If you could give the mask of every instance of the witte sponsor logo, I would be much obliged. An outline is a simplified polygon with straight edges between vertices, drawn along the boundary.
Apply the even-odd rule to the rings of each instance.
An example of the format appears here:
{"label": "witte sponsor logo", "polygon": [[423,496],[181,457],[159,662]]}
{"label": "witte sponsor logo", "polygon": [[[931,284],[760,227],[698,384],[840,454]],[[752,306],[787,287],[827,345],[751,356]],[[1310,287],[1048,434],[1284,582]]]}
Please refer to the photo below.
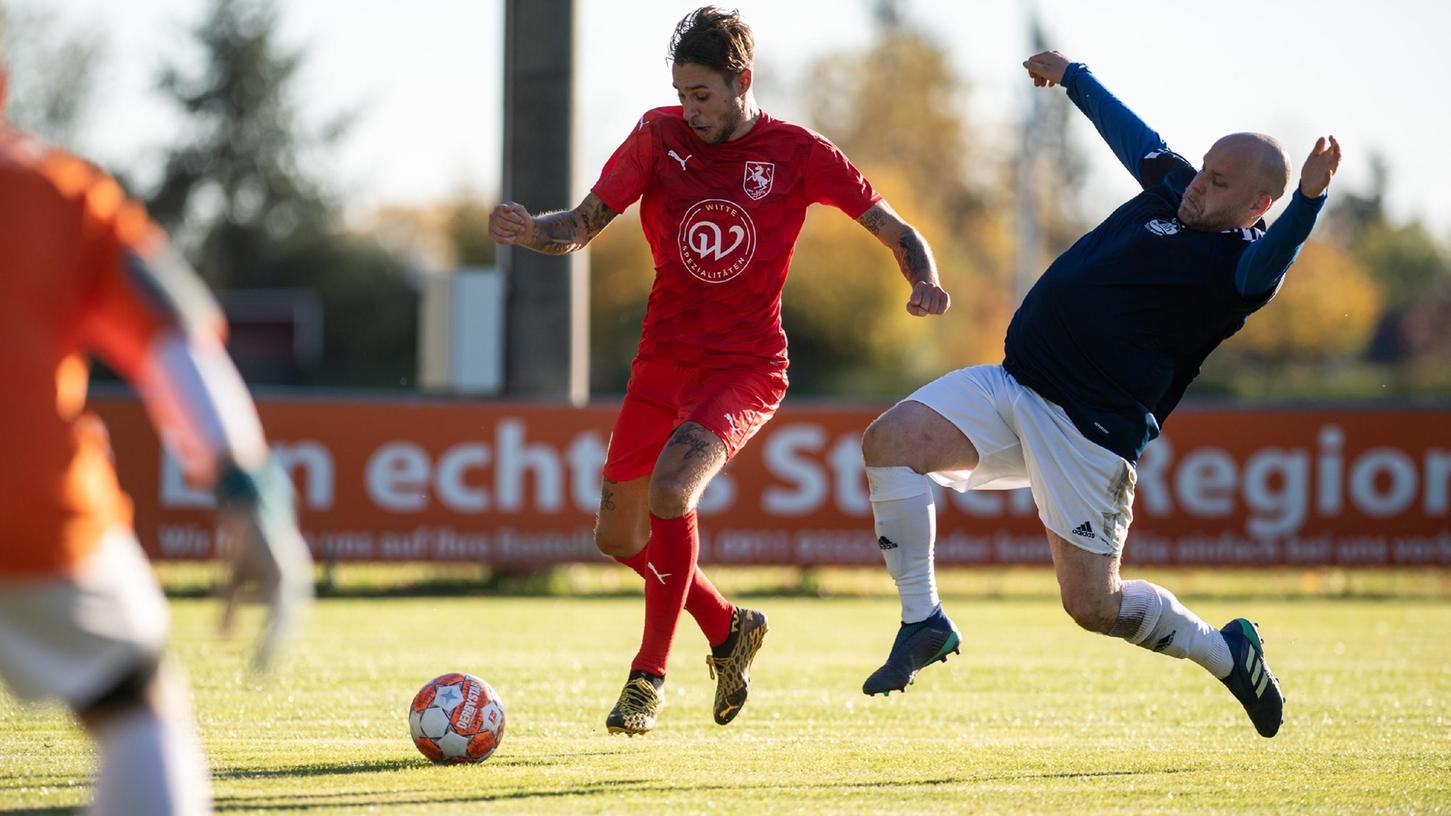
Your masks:
{"label": "witte sponsor logo", "polygon": [[678,235],[679,252],[683,264],[693,276],[707,283],[723,283],[740,275],[752,260],[756,246],[756,229],[746,210],[734,202],[723,199],[708,199],[691,206],[682,219]]}

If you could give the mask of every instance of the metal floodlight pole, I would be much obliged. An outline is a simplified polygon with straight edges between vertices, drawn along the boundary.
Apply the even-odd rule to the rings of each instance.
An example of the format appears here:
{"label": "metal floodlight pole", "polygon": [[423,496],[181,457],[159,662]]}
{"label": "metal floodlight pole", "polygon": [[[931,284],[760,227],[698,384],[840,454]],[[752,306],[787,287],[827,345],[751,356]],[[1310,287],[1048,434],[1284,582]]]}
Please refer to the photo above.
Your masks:
{"label": "metal floodlight pole", "polygon": [[[516,201],[534,213],[571,208],[576,204],[573,186],[573,0],[505,0],[503,199]],[[588,257],[583,251],[564,256],[548,256],[517,247],[500,247],[499,261],[506,277],[504,392],[508,396],[565,399],[579,405],[588,399]]]}

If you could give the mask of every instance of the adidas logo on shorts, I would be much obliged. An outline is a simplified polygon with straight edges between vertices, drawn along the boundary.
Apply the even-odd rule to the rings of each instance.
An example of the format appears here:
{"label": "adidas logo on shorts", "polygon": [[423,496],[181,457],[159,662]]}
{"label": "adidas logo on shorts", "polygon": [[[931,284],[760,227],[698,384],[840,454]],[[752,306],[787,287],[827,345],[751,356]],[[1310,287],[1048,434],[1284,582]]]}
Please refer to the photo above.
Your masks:
{"label": "adidas logo on shorts", "polygon": [[1077,536],[1089,538],[1091,539],[1096,538],[1096,536],[1091,527],[1089,522],[1086,521],[1073,530],[1072,533]]}

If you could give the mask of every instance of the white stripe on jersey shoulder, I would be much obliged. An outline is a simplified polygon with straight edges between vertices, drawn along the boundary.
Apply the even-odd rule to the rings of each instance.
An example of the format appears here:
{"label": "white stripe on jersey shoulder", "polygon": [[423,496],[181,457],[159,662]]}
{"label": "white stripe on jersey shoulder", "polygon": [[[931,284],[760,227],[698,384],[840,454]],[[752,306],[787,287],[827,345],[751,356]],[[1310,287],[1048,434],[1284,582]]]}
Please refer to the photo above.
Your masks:
{"label": "white stripe on jersey shoulder", "polygon": [[1253,242],[1262,236],[1264,231],[1257,227],[1251,227],[1249,228],[1231,228],[1221,231],[1221,234],[1238,234],[1240,238],[1246,242]]}
{"label": "white stripe on jersey shoulder", "polygon": [[1162,155],[1172,154],[1172,151],[1165,148],[1152,150],[1142,158],[1145,160],[1156,158]]}
{"label": "white stripe on jersey shoulder", "polygon": [[149,346],[135,384],[164,442],[191,479],[204,484],[216,478],[220,465],[229,460],[249,469],[265,460],[267,450],[261,426],[247,388],[219,340],[205,335],[189,337],[178,330],[159,334]]}

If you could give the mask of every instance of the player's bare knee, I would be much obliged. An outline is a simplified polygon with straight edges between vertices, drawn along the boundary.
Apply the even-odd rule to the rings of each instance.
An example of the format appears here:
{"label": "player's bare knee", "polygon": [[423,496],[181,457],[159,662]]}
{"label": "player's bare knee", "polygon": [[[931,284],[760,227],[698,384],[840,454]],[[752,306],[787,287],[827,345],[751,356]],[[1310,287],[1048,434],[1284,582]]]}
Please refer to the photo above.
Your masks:
{"label": "player's bare knee", "polygon": [[647,538],[632,534],[626,534],[616,530],[607,530],[597,523],[594,533],[594,543],[598,550],[604,555],[611,558],[630,558],[642,551],[647,542]]}
{"label": "player's bare knee", "polygon": [[906,464],[900,461],[900,427],[890,411],[876,418],[864,431],[862,439],[862,449],[864,464],[869,467],[891,467]]}
{"label": "player's bare knee", "polygon": [[678,518],[684,516],[693,508],[693,496],[689,485],[680,480],[668,477],[662,478],[657,477],[651,480],[648,493],[648,506],[651,514],[661,519]]}
{"label": "player's bare knee", "polygon": [[1068,615],[1082,628],[1088,631],[1103,634],[1109,633],[1117,619],[1117,607],[1112,605],[1112,598],[1106,599],[1098,595],[1087,593],[1063,593],[1062,604]]}

